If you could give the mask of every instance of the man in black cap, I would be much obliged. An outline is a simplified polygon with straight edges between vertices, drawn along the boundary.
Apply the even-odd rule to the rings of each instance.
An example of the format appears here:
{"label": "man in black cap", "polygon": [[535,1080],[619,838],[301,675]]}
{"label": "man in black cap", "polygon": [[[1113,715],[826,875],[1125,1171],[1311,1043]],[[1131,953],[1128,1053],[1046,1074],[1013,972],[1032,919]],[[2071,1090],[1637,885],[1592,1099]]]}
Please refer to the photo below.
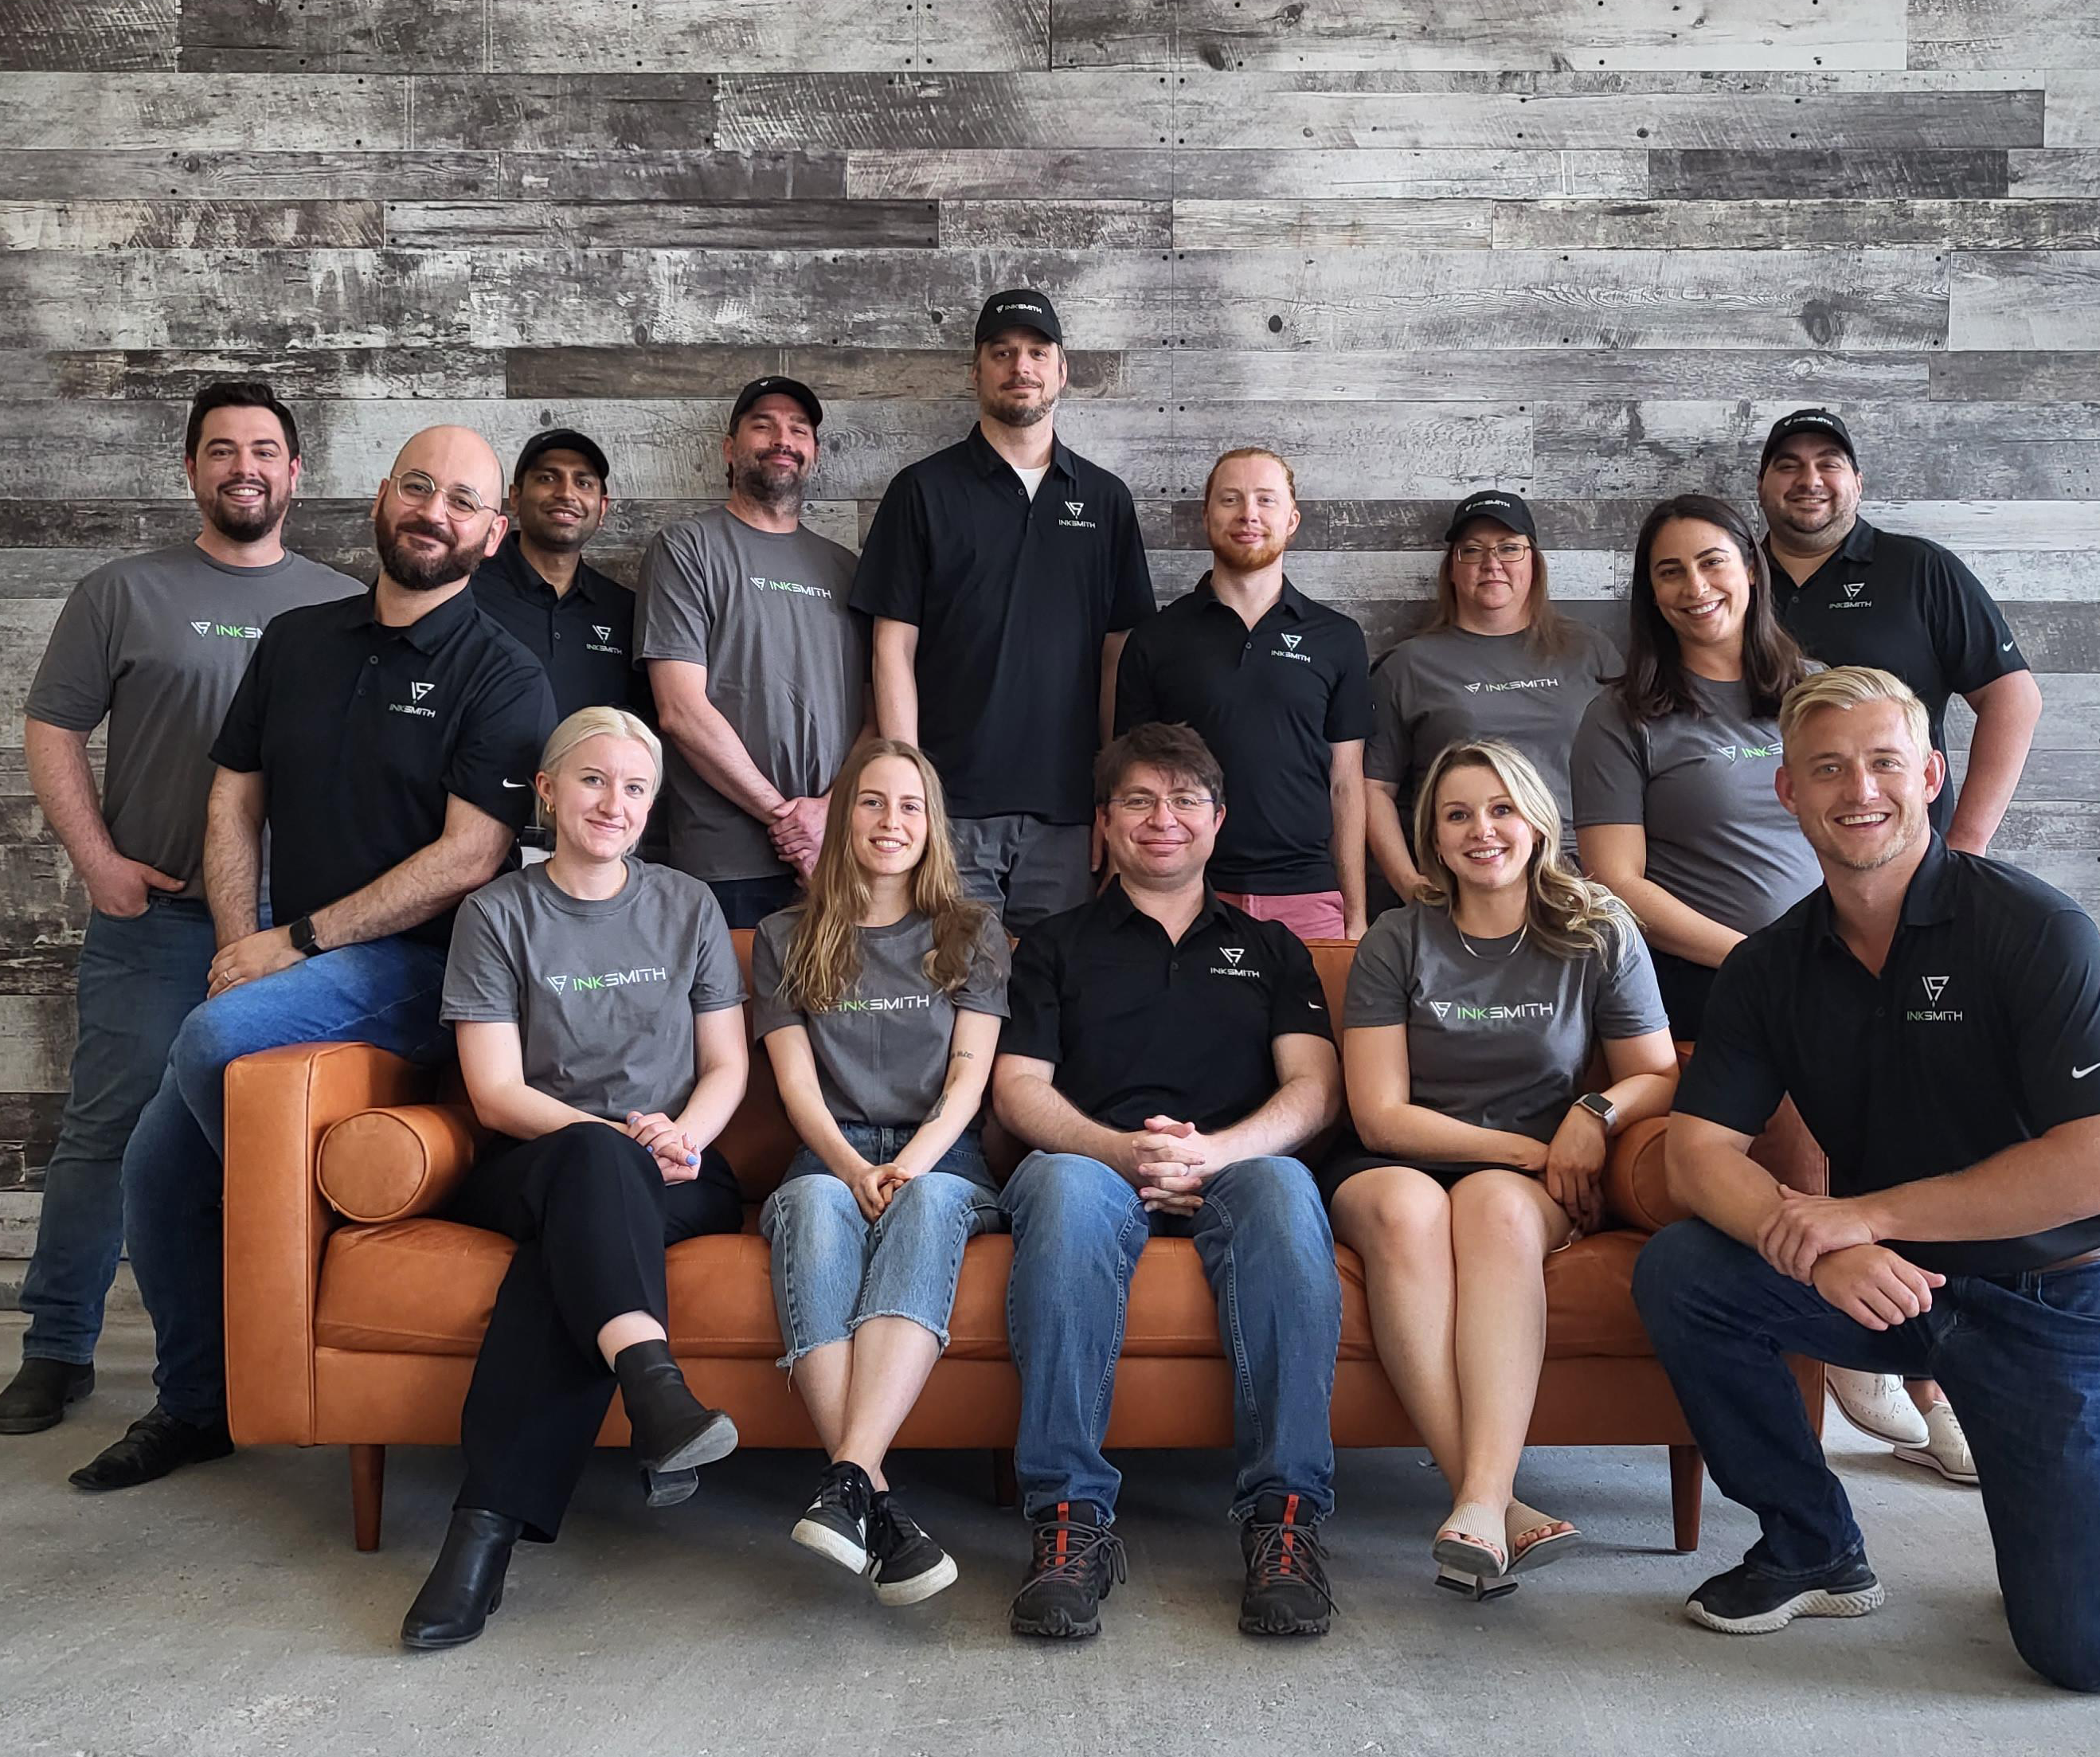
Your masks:
{"label": "man in black cap", "polygon": [[561,717],[593,704],[647,709],[648,691],[637,685],[633,636],[634,602],[629,590],[583,561],[583,551],[611,509],[608,461],[600,447],[580,432],[558,427],[540,431],[527,442],[518,457],[509,493],[512,525],[501,545],[471,576],[477,604],[539,658],[545,668]]}
{"label": "man in black cap", "polygon": [[[1759,466],[1758,496],[1768,525],[1767,545],[1780,616],[1809,653],[1828,664],[1873,666],[1901,678],[1926,704],[1932,748],[1945,760],[1944,713],[1950,695],[1959,692],[1977,715],[1961,788],[1943,787],[1930,806],[1930,825],[1954,850],[1984,855],[2015,789],[2040,709],[2040,695],[2014,638],[1986,588],[1955,555],[1930,541],[1878,530],[1857,514],[1864,484],[1853,442],[1843,419],[1829,409],[1811,407],[1783,416],[1771,429]],[[1908,1408],[1894,1379],[1833,1367],[1831,1391],[1853,1424],[1896,1446],[1896,1455],[1968,1485],[1977,1480],[1969,1448],[1950,1407],[1931,1381],[1912,1383]]]}
{"label": "man in black cap", "polygon": [[853,585],[853,607],[874,617],[874,694],[880,732],[922,746],[945,781],[959,863],[971,894],[1002,910],[1007,925],[1017,929],[1083,903],[1092,894],[1092,762],[1105,735],[1117,661],[1127,633],[1156,607],[1132,496],[1121,479],[1074,452],[1054,436],[1054,409],[1068,378],[1061,327],[1047,297],[1024,289],[993,295],[977,319],[971,379],[981,417],[966,439],[907,467],[891,481],[867,536]]}
{"label": "man in black cap", "polygon": [[652,541],[642,564],[640,657],[646,664],[667,748],[671,863],[710,885],[730,927],[751,927],[794,900],[821,847],[831,782],[867,722],[867,651],[864,623],[847,606],[855,565],[851,552],[800,524],[805,488],[818,459],[822,403],[805,384],[770,376],[747,384],[735,402],[721,453],[730,491],[727,504],[668,525]]}

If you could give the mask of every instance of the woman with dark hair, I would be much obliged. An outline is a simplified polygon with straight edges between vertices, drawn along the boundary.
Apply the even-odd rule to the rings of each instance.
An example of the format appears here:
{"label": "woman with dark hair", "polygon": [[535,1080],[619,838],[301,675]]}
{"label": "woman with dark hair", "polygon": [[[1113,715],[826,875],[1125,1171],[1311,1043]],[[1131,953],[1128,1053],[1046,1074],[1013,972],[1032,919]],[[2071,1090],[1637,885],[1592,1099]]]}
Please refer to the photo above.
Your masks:
{"label": "woman with dark hair", "polygon": [[1746,522],[1722,500],[1685,494],[1657,505],[1640,529],[1634,558],[1626,675],[1590,706],[1576,738],[1570,771],[1583,867],[1626,902],[1643,926],[1674,1035],[1695,1040],[1715,970],[1735,944],[1778,916],[1821,882],[1815,858],[1774,790],[1781,747],[1777,719],[1783,695],[1812,668],[1777,620],[1766,559]]}
{"label": "woman with dark hair", "polygon": [[1391,651],[1373,673],[1374,728],[1365,752],[1367,835],[1372,859],[1403,903],[1414,896],[1422,875],[1406,832],[1423,778],[1440,752],[1452,744],[1482,736],[1510,742],[1536,766],[1554,796],[1564,827],[1571,823],[1567,754],[1584,710],[1618,666],[1618,655],[1605,636],[1559,613],[1548,596],[1548,566],[1529,505],[1515,493],[1491,489],[1472,496],[1457,507],[1445,532],[1435,607],[1426,626]]}
{"label": "woman with dark hair", "polygon": [[788,1368],[831,1461],[792,1536],[796,1543],[868,1579],[884,1605],[904,1606],[933,1596],[957,1578],[955,1563],[894,1502],[883,1464],[889,1446],[945,1348],[964,1246],[969,1236],[1005,1224],[980,1144],[978,1118],[1004,1014],[1009,960],[1005,935],[989,909],[967,899],[955,860],[942,787],[930,761],[912,744],[876,739],[859,744],[833,783],[825,834],[805,900],[761,921],[752,948],[755,1029],[770,1055],[786,1112],[805,1145],[761,1213]]}

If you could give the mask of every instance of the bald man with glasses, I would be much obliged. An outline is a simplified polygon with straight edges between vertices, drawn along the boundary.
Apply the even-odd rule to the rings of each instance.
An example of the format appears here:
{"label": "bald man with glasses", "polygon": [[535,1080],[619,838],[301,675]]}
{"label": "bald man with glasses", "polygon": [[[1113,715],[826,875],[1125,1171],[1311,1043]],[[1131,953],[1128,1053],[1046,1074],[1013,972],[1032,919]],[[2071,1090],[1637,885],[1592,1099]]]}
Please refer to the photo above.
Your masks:
{"label": "bald man with glasses", "polygon": [[[467,429],[440,426],[412,438],[376,493],[372,514],[381,572],[368,593],[281,614],[265,629],[213,747],[203,870],[218,944],[205,999],[177,1032],[162,1083],[134,1130],[122,1162],[126,1243],[157,1337],[156,1407],[70,1480],[86,1490],[130,1487],[232,1450],[224,1410],[222,1228],[224,1069],[237,1057],[287,1043],[370,1041],[411,1060],[434,1063],[451,1052],[438,1011],[454,906],[501,870],[529,808],[539,753],[556,719],[552,692],[539,661],[480,610],[467,585],[474,568],[503,539],[502,475],[487,442]],[[261,925],[264,832],[270,836],[269,926]]]}

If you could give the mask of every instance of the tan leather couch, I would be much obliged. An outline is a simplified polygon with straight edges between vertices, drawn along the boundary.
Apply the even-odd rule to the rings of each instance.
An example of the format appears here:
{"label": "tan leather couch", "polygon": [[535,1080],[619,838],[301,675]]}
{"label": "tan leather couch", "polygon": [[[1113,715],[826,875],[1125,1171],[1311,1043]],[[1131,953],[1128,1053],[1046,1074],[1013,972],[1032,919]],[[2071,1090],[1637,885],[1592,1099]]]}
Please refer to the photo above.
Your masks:
{"label": "tan leather couch", "polygon": [[[513,1247],[509,1238],[435,1217],[472,1159],[479,1132],[452,1073],[420,1070],[368,1045],[291,1046],[243,1058],[227,1071],[226,1194],[227,1340],[231,1424],[238,1444],[342,1445],[351,1450],[354,1534],[360,1549],[378,1545],[385,1446],[452,1444],[479,1341]],[[1633,1124],[1614,1142],[1605,1184],[1611,1225],[1548,1260],[1549,1347],[1529,1438],[1536,1445],[1663,1446],[1670,1448],[1676,1546],[1697,1547],[1702,1474],[1698,1455],[1632,1304],[1630,1269],[1648,1234],[1678,1215],[1664,1191],[1660,1121]],[[733,1413],[745,1446],[813,1448],[816,1436],[775,1361],[781,1352],[756,1205],[776,1184],[796,1145],[762,1050],[754,1050],[749,1093],[721,1142],[750,1200],[744,1233],[686,1241],[669,1252],[670,1341],[699,1396]],[[1190,1243],[1160,1238],[1147,1245],[1136,1276],[1107,1443],[1112,1447],[1226,1447],[1232,1442],[1232,1398],[1211,1295]],[[951,1321],[951,1345],[898,1439],[903,1447],[988,1448],[1008,1486],[1019,1384],[1008,1357],[1003,1311],[1011,1239],[987,1235],[968,1247]],[[1376,1360],[1358,1259],[1341,1248],[1343,1326],[1332,1408],[1334,1439],[1343,1447],[1418,1445]],[[1796,1121],[1761,1141],[1758,1155],[1798,1188],[1823,1188],[1824,1162]],[[1352,947],[1339,943],[1313,948],[1332,1013],[1339,1017]],[[1820,1423],[1823,1368],[1797,1366],[1812,1417]],[[600,1442],[624,1444],[626,1425],[616,1397]],[[749,934],[737,934],[738,950],[748,978]]]}

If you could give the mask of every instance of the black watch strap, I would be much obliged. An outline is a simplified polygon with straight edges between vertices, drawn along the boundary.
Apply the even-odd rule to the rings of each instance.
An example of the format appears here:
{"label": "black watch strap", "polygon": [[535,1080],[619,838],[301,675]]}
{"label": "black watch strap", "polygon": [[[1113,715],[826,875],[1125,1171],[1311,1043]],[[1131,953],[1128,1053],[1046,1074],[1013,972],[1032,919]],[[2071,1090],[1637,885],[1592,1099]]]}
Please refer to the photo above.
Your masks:
{"label": "black watch strap", "polygon": [[293,948],[303,956],[312,956],[320,950],[317,938],[311,916],[302,916],[289,925],[288,932]]}

